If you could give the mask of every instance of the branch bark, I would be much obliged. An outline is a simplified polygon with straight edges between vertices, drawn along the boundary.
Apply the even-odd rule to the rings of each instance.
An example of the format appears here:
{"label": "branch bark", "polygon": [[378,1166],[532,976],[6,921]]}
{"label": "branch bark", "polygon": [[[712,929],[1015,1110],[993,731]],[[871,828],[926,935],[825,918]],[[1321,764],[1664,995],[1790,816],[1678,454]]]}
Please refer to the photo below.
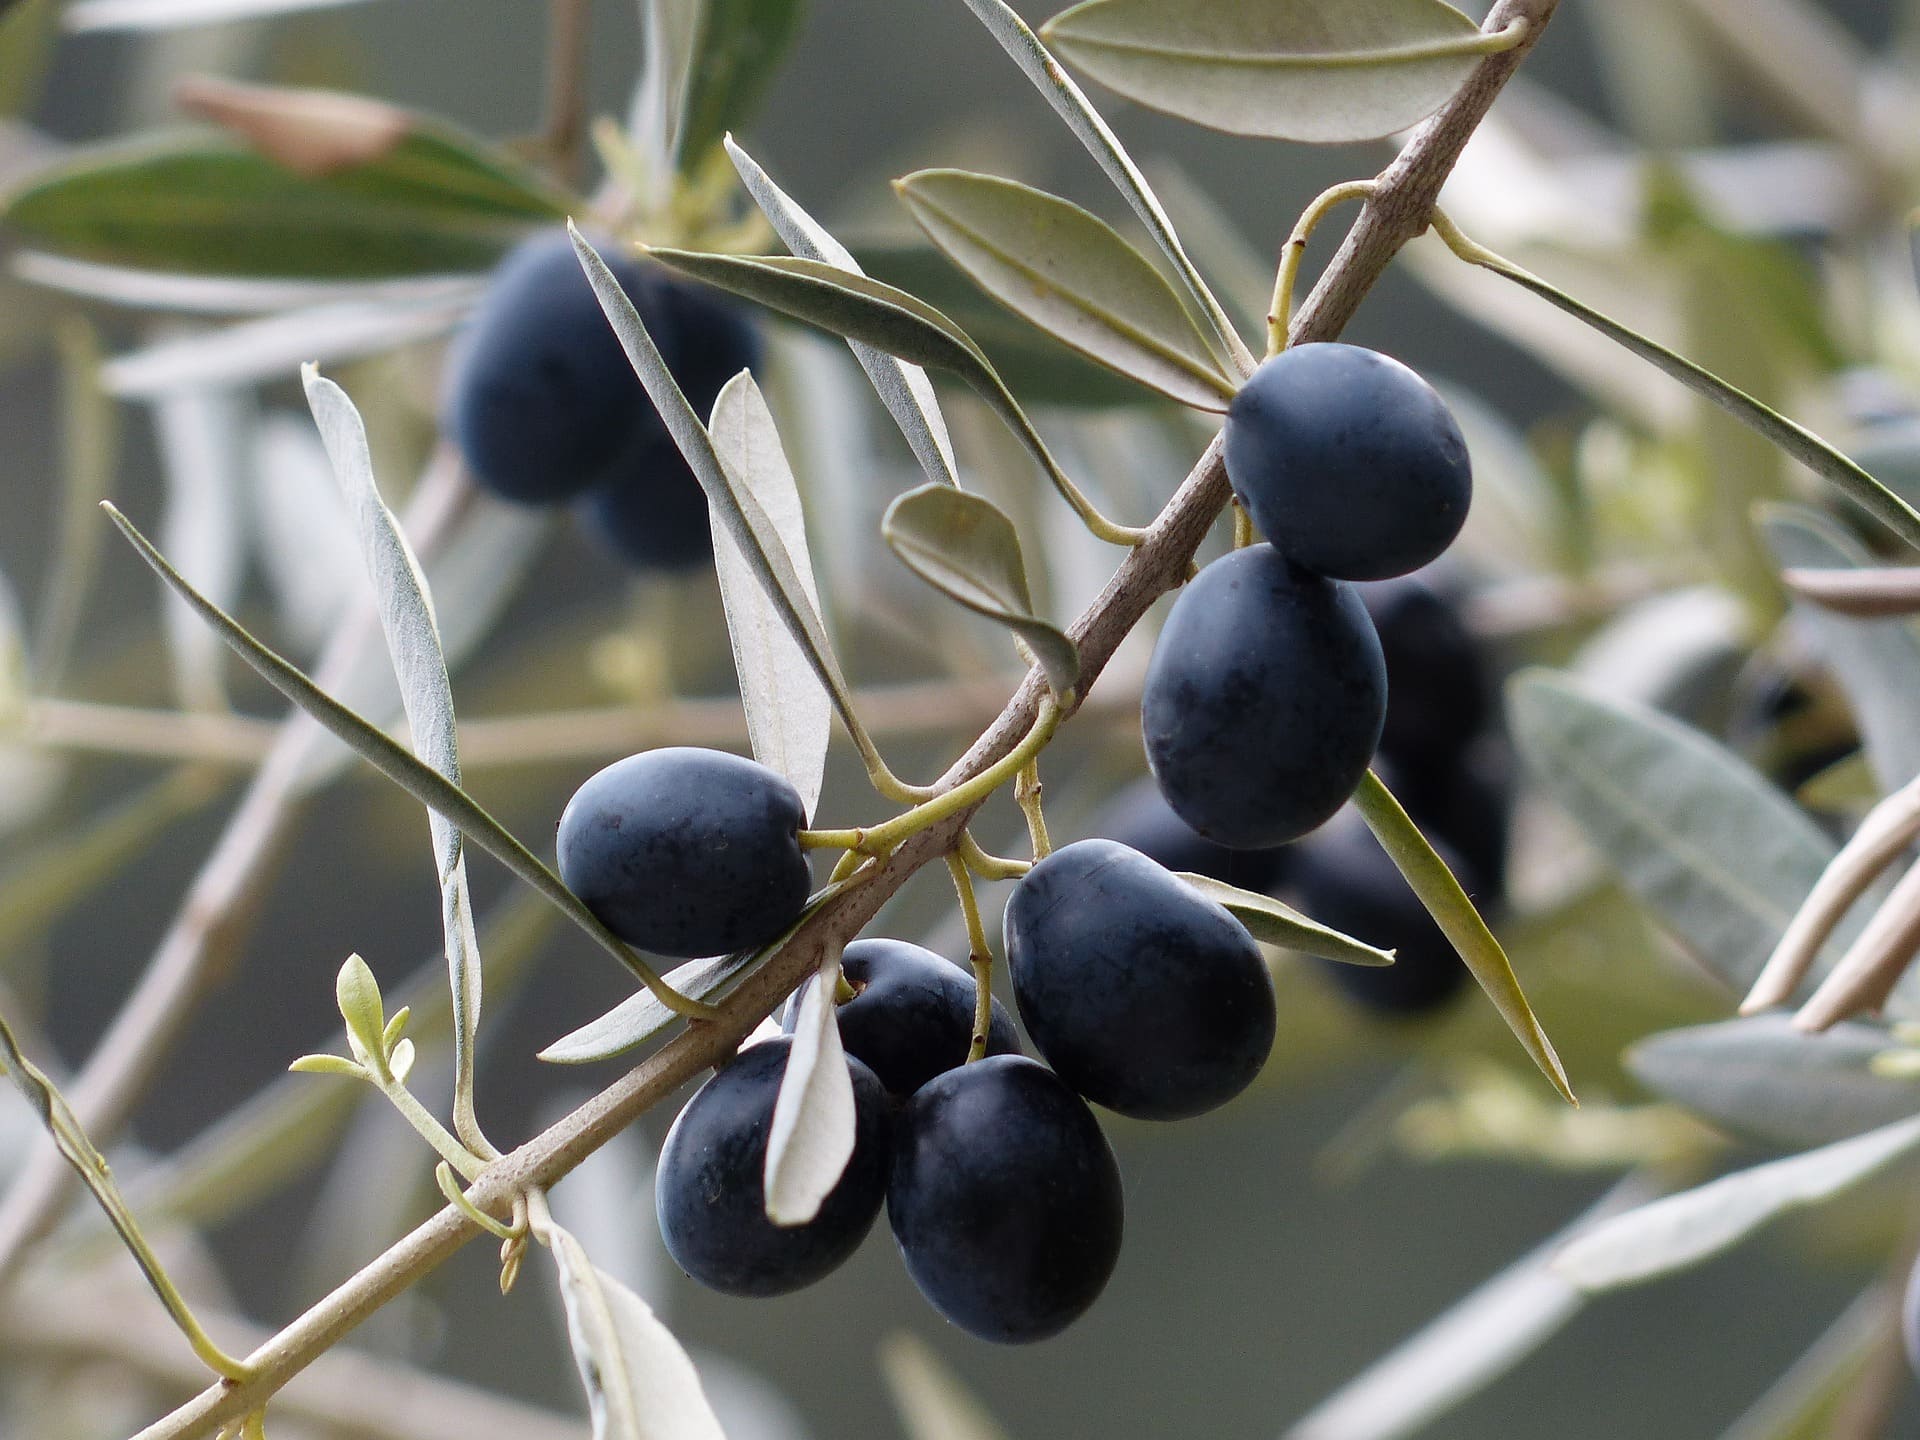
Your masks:
{"label": "branch bark", "polygon": [[[744,981],[712,1021],[692,1025],[617,1082],[531,1141],[489,1165],[468,1192],[488,1212],[504,1215],[516,1193],[560,1179],[634,1119],[702,1070],[725,1059],[745,1034],[819,964],[827,946],[853,938],[912,874],[951,850],[970,816],[968,811],[912,836],[861,883],[809,918],[787,945]],[[1486,58],[1459,94],[1417,131],[1391,167],[1292,325],[1293,341],[1333,340],[1401,247],[1424,230],[1438,191],[1479,122],[1553,13],[1558,0],[1500,0],[1485,24],[1492,30],[1522,19],[1530,26],[1519,46]],[[372,1313],[482,1232],[449,1207],[429,1219],[246,1358],[256,1377],[239,1385],[217,1384],[136,1436],[134,1440],[193,1440],[264,1406],[269,1397]],[[1082,657],[1082,696],[1092,687],[1119,645],[1157,597],[1181,583],[1195,551],[1231,494],[1216,438],[1090,608],[1070,628]],[[1009,753],[1034,722],[1046,686],[1038,670],[1030,672],[1000,714],[939,783],[946,789],[978,774]]]}

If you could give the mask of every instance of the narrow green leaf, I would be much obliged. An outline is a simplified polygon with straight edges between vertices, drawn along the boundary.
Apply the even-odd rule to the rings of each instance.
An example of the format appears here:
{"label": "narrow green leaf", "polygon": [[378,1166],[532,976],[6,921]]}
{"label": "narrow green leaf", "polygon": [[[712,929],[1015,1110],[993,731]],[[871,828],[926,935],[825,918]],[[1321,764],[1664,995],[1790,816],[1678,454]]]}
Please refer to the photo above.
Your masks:
{"label": "narrow green leaf", "polygon": [[1161,397],[1076,353],[992,300],[930,244],[918,239],[859,245],[855,255],[862,272],[919,298],[938,309],[971,337],[1010,389],[1031,405],[1097,409],[1163,405]]}
{"label": "narrow green leaf", "polygon": [[1664,1198],[1596,1226],[1562,1249],[1552,1268],[1586,1291],[1602,1291],[1640,1282],[1690,1266],[1726,1250],[1783,1213],[1819,1203],[1860,1184],[1920,1146],[1920,1117],[1914,1117],[1843,1141],[1721,1177],[1709,1184]]}
{"label": "narrow green leaf", "polygon": [[1223,355],[1240,373],[1251,373],[1256,362],[1184,249],[1171,220],[1140,169],[1088,98],[1006,0],[965,0],[970,9],[1093,158],[1136,214],[1173,266],[1182,283],[1218,337]]}
{"label": "narrow green leaf", "polygon": [[11,191],[0,214],[16,235],[60,254],[107,264],[201,274],[346,279],[485,270],[533,228],[556,223],[570,206],[533,173],[469,136],[413,116],[410,129],[373,158],[318,174],[297,174],[230,137],[198,133],[112,144],[72,153]]}
{"label": "narrow green leaf", "polygon": [[1737,756],[1707,737],[1645,707],[1592,693],[1563,675],[1533,670],[1516,677],[1508,686],[1508,714],[1516,744],[1530,772],[1572,818],[1633,893],[1667,925],[1704,966],[1736,994],[1746,994],[1799,904],[1837,851],[1834,843],[1804,812]]}
{"label": "narrow green leaf", "polygon": [[[645,390],[706,495],[712,523],[723,528],[757,578],[767,598],[831,699],[847,730],[866,753],[871,749],[825,627],[780,532],[750,489],[722,463],[708,429],[686,399],[632,303],[594,249],[570,224],[574,245],[602,307]],[[650,252],[661,257],[691,252]]]}
{"label": "narrow green leaf", "polygon": [[[1849,699],[1862,737],[1863,747],[1883,794],[1892,792],[1920,773],[1920,728],[1913,721],[1920,698],[1920,638],[1906,619],[1855,619],[1816,605],[1795,602],[1795,618],[1808,632],[1813,652],[1831,672]],[[1770,551],[1782,569],[1858,569],[1874,564],[1867,550],[1835,523],[1807,506],[1767,505],[1759,508],[1756,518]]]}
{"label": "narrow green leaf", "polygon": [[[349,397],[309,364],[301,371],[306,394],[372,581],[381,625],[394,668],[415,752],[454,786],[461,784],[456,721],[446,659],[428,583],[402,528],[378,491],[365,425]],[[430,809],[428,819],[441,895],[442,922],[454,1012],[455,1085],[454,1108],[457,1129],[469,1143],[480,1134],[473,1111],[474,1047],[482,1004],[483,978],[461,831],[446,818]]]}
{"label": "narrow green leaf", "polygon": [[1256,939],[1281,948],[1334,961],[1372,967],[1394,964],[1394,952],[1377,948],[1323,924],[1272,897],[1239,888],[1213,878],[1189,872],[1176,872],[1178,877],[1213,902],[1228,910]]}
{"label": "narrow green leaf", "polygon": [[371,969],[359,955],[353,954],[344,962],[336,978],[336,1001],[357,1058],[370,1063],[382,1062],[386,1053],[384,1043],[385,1020],[380,989]]}
{"label": "narrow green leaf", "polygon": [[[833,703],[800,645],[794,639],[752,565],[723,524],[713,525],[715,563],[754,757],[793,783],[809,816],[813,814],[821,791],[832,726]],[[786,549],[808,605],[818,614],[819,600],[808,546],[800,494],[772,415],[751,374],[743,371],[727,383],[716,399],[709,428],[715,452],[730,479],[754,497]]]}
{"label": "narrow green leaf", "polygon": [[742,126],[756,112],[799,28],[802,0],[702,0],[680,91],[680,111],[674,139],[674,162],[682,172],[692,174],[729,130]]}
{"label": "narrow green leaf", "polygon": [[1075,204],[1010,180],[951,169],[919,171],[897,182],[895,188],[929,238],[994,299],[1078,352],[1181,403],[1203,410],[1222,412],[1237,388],[1183,303],[1159,273],[1108,224]]}
{"label": "narrow green leaf", "polygon": [[571,1343],[590,1411],[593,1440],[726,1440],[692,1363],[679,1343],[639,1296],[593,1266],[579,1242],[566,1230],[549,1223],[541,1231],[555,1259]]}
{"label": "narrow green leaf", "polygon": [[[948,430],[931,383],[923,369],[855,340],[849,347],[900,430],[929,480],[958,486],[957,467]],[[726,150],[750,195],[793,255],[820,261],[857,274],[864,273],[852,253],[771,180],[752,158],[728,136],[724,139]]]}
{"label": "narrow green leaf", "polygon": [[1491,44],[1470,18],[1440,0],[1185,0],[1174,6],[1155,0],[1085,0],[1042,26],[1041,34],[1071,64],[1131,100],[1200,124],[1238,134],[1321,143],[1377,139],[1409,127],[1433,113],[1460,88]]}
{"label": "narrow green leaf", "polygon": [[1920,513],[1858,465],[1816,435],[1703,368],[1558,289],[1552,284],[1468,239],[1436,211],[1435,229],[1459,258],[1507,278],[1581,320],[1770,440],[1773,444],[1846,495],[1910,545],[1920,549]]}
{"label": "narrow green leaf", "polygon": [[253,637],[244,628],[197,592],[118,510],[109,505],[102,507],[148,565],[270,685],[421,803],[451,821],[463,833],[554,904],[650,988],[660,985],[660,977],[599,921],[559,878],[470,796],[378,728],[318,688],[304,673]]}
{"label": "narrow green leaf", "polygon": [[1078,682],[1079,664],[1077,646],[1060,628],[1035,615],[1016,528],[1008,517],[985,498],[931,482],[894,499],[882,519],[882,535],[897,557],[922,579],[965,607],[1007,626],[1026,641],[1045,670],[1054,693],[1064,696]]}
{"label": "narrow green leaf", "polygon": [[[848,340],[857,340],[918,365],[950,371],[976,391],[1035,459],[1068,504],[1092,526],[1095,512],[1053,457],[1028,416],[976,344],[944,314],[907,293],[866,276],[795,256],[741,256],[650,247],[646,253],[671,267]],[[603,304],[613,306],[613,297],[603,296]]]}
{"label": "narrow green leaf", "polygon": [[833,949],[803,988],[790,1048],[769,1127],[764,1173],[765,1214],[778,1227],[810,1223],[845,1172],[857,1139],[855,1096],[839,1032],[835,992],[840,975],[840,954]]}
{"label": "narrow green leaf", "polygon": [[1731,1133],[1781,1147],[1798,1148],[1840,1140],[1920,1113],[1920,1081],[1879,1076],[1869,1068],[1873,1058],[1895,1044],[1883,1028],[1847,1022],[1813,1035],[1794,1028],[1790,1015],[1765,1014],[1742,1019],[1663,1032],[1638,1042],[1624,1056],[1628,1071],[1648,1089]]}
{"label": "narrow green leaf", "polygon": [[1383,783],[1369,770],[1354,793],[1354,805],[1534,1063],[1567,1102],[1577,1103],[1555,1049],[1534,1013],[1504,951],[1448,867]]}

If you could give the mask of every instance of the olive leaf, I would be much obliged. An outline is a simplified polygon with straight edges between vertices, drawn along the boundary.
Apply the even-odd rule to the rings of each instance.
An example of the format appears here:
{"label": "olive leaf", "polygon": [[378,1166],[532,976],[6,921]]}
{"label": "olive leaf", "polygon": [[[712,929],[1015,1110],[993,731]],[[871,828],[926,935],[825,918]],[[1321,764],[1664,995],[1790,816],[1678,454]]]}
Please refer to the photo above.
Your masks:
{"label": "olive leaf", "polygon": [[[555,1064],[584,1064],[614,1058],[663,1033],[678,1018],[651,993],[643,989],[587,1024],[563,1036],[538,1053],[537,1059]],[[665,981],[681,993],[710,1003],[720,998],[731,983],[759,957],[759,952],[743,952],[733,955],[692,960],[666,973]]]}
{"label": "olive leaf", "polygon": [[688,32],[689,43],[678,94],[678,119],[674,129],[673,156],[677,168],[688,174],[699,166],[728,130],[744,123],[759,106],[800,26],[801,0],[672,0],[679,9],[691,3],[698,11]]}
{"label": "olive leaf", "polygon": [[[754,759],[784,776],[800,794],[802,813],[813,814],[827,766],[827,743],[833,732],[833,702],[731,533],[716,519],[713,525],[713,557],[733,653]],[[744,369],[727,383],[713,402],[713,449],[730,478],[753,494],[784,545],[808,604],[818,613],[821,598],[815,586],[799,492],[765,398]]]}
{"label": "olive leaf", "polygon": [[1837,850],[1811,818],[1737,756],[1704,735],[1650,709],[1593,692],[1562,675],[1532,670],[1515,678],[1508,686],[1508,714],[1516,745],[1531,774],[1571,817],[1640,901],[1650,907],[1708,970],[1735,992],[1745,995],[1799,905]]}
{"label": "olive leaf", "polygon": [[384,1039],[386,1024],[379,985],[370,968],[358,954],[353,954],[344,962],[336,977],[336,1002],[347,1032],[350,1047],[359,1059],[370,1065],[383,1064],[386,1054]]}
{"label": "olive leaf", "polygon": [[[776,526],[750,489],[722,463],[709,432],[684,396],[629,297],[591,245],[568,223],[573,244],[600,303],[645,390],[706,495],[713,525],[723,528],[757,578],[768,601],[833,702],[843,723],[865,757],[876,754],[855,710],[851,694],[811,594]],[[650,252],[662,258],[684,252]]]}
{"label": "olive leaf", "polygon": [[1394,964],[1394,952],[1380,949],[1321,924],[1273,897],[1245,890],[1207,876],[1189,872],[1176,872],[1178,877],[1209,900],[1224,907],[1256,939],[1278,947],[1334,961],[1372,967]]}
{"label": "olive leaf", "polygon": [[968,7],[1066,125],[1115,186],[1174,267],[1180,281],[1214,330],[1226,359],[1241,373],[1251,373],[1256,362],[1187,254],[1169,216],[1139,168],[1096,108],[1023,20],[1004,0],[966,0]]}
{"label": "olive leaf", "polygon": [[882,1341],[879,1352],[880,1368],[908,1440],[1008,1440],[1007,1432],[994,1420],[985,1406],[928,1347],[907,1331],[895,1331]]}
{"label": "olive leaf", "polygon": [[915,574],[963,606],[1011,628],[1032,649],[1056,694],[1063,696],[1078,682],[1079,662],[1077,646],[1060,628],[1035,615],[1016,529],[1010,519],[986,498],[931,482],[894,499],[882,518],[882,534],[891,550]]}
{"label": "olive leaf", "polygon": [[577,1240],[567,1231],[549,1221],[539,1229],[555,1260],[571,1344],[588,1401],[593,1440],[726,1440],[694,1366],[679,1342],[638,1295],[594,1266]]}
{"label": "olive leaf", "polygon": [[1055,460],[1033,424],[977,344],[947,316],[904,291],[834,265],[793,256],[742,256],[651,247],[645,252],[670,267],[843,338],[857,340],[915,364],[952,372],[977,392],[1039,464],[1062,497],[1083,518],[1092,523],[1093,508]]}
{"label": "olive leaf", "polygon": [[1873,1073],[1871,1062],[1895,1044],[1884,1028],[1860,1023],[1844,1023],[1811,1035],[1795,1027],[1790,1016],[1775,1013],[1662,1032],[1636,1043],[1624,1056],[1625,1067],[1643,1086],[1721,1128],[1780,1147],[1805,1147],[1847,1138],[1920,1112],[1920,1082]]}
{"label": "olive leaf", "polygon": [[835,992],[840,975],[840,953],[833,948],[803,987],[791,1045],[769,1127],[764,1174],[765,1211],[775,1225],[794,1226],[810,1222],[844,1174],[857,1140],[857,1114],[851,1074],[840,1039]]}
{"label": "olive leaf", "polygon": [[379,154],[321,173],[299,174],[230,136],[195,132],[80,149],[27,179],[8,194],[0,215],[18,237],[61,254],[99,263],[198,274],[346,279],[485,270],[534,228],[556,224],[570,204],[527,168],[471,137],[419,116],[407,116],[407,126]]}
{"label": "olive leaf", "polygon": [[72,0],[62,15],[63,28],[75,32],[120,30],[157,31],[265,18],[360,3],[365,0]]}
{"label": "olive leaf", "polygon": [[1174,6],[1158,0],[1086,0],[1047,21],[1040,33],[1067,61],[1123,96],[1155,109],[1230,133],[1313,142],[1355,141],[1380,138],[1411,126],[1437,110],[1461,87],[1492,43],[1468,17],[1441,0],[1185,0]]}
{"label": "olive leaf", "polygon": [[1596,1225],[1559,1251],[1552,1268],[1585,1291],[1601,1291],[1637,1283],[1690,1266],[1732,1247],[1766,1223],[1791,1210],[1821,1203],[1867,1180],[1920,1146],[1920,1117],[1914,1117],[1835,1143],[1727,1175],[1702,1186],[1672,1195]]}
{"label": "olive leaf", "polygon": [[[1890,793],[1920,773],[1920,728],[1913,724],[1916,703],[1920,705],[1920,638],[1903,618],[1869,619],[1845,616],[1816,605],[1795,604],[1796,621],[1807,629],[1814,651],[1846,692],[1860,730],[1862,745],[1882,793]],[[1865,548],[1839,526],[1816,511],[1803,506],[1767,505],[1757,508],[1760,532],[1782,569],[1857,569],[1874,563]]]}
{"label": "olive leaf", "polygon": [[[929,480],[958,486],[957,468],[948,430],[931,383],[923,369],[856,340],[849,347],[899,428]],[[858,274],[864,273],[852,253],[771,180],[730,135],[724,138],[725,148],[750,195],[792,253]]]}
{"label": "olive leaf", "polygon": [[[421,759],[454,786],[461,784],[456,721],[446,660],[426,579],[400,525],[378,491],[365,425],[347,394],[308,364],[301,370],[307,398],[361,548],[374,591],[381,626],[397,678],[413,744]],[[470,1141],[480,1133],[473,1111],[474,1047],[482,1003],[483,977],[461,830],[446,817],[429,809],[428,820],[441,896],[441,914],[454,1011],[455,1115],[458,1132]]]}
{"label": "olive leaf", "polygon": [[1637,1173],[1622,1180],[1564,1229],[1462,1298],[1444,1313],[1375,1362],[1286,1431],[1281,1440],[1393,1440],[1414,1434],[1497,1380],[1564,1327],[1585,1306],[1586,1297],[1549,1268],[1552,1259],[1566,1243],[1599,1220],[1645,1202],[1656,1191]]}
{"label": "olive leaf", "polygon": [[1206,411],[1223,411],[1237,388],[1236,379],[1223,368],[1191,314],[1162,276],[1108,224],[1075,204],[1017,182],[959,170],[918,171],[896,182],[895,189],[934,244],[996,300],[1078,352],[1181,403]]}

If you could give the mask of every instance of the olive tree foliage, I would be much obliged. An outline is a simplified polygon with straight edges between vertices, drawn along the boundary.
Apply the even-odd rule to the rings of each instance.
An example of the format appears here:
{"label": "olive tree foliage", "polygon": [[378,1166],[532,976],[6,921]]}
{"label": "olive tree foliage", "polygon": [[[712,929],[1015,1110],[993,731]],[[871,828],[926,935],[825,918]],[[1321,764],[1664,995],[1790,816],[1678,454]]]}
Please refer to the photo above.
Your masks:
{"label": "olive tree foliage", "polygon": [[[915,240],[850,244],[753,154],[757,109],[806,16],[793,0],[650,0],[630,114],[586,114],[591,6],[552,0],[547,117],[539,135],[506,144],[365,95],[197,78],[175,96],[200,124],[63,149],[25,119],[59,33],[114,29],[154,44],[190,27],[328,8],[329,0],[23,0],[0,9],[6,231],[17,281],[56,301],[65,448],[46,593],[27,606],[0,589],[0,937],[19,952],[238,774],[242,792],[103,1036],[66,1074],[39,1033],[30,974],[0,953],[0,1059],[26,1101],[0,1129],[0,1263],[7,1372],[22,1388],[77,1355],[118,1363],[177,1406],[123,1419],[142,1436],[578,1434],[571,1420],[338,1345],[474,1239],[500,1245],[502,1282],[555,1286],[596,1438],[721,1435],[710,1386],[633,1282],[603,1191],[633,1121],[726,1057],[801,985],[824,1052],[839,953],[918,871],[952,875],[978,974],[991,975],[972,884],[1002,872],[968,828],[1004,788],[1047,848],[1038,776],[1057,737],[1127,730],[1140,682],[1116,654],[1224,531],[1231,498],[1213,427],[1262,353],[1335,338],[1393,265],[1563,379],[1579,417],[1522,434],[1471,395],[1456,395],[1481,483],[1464,546],[1478,630],[1559,662],[1512,678],[1504,714],[1525,770],[1513,911],[1491,928],[1378,775],[1353,801],[1481,987],[1467,1011],[1387,1033],[1338,1010],[1299,973],[1301,956],[1377,965],[1382,951],[1263,894],[1206,886],[1265,945],[1282,978],[1283,1055],[1395,1055],[1408,1071],[1346,1138],[1351,1150],[1501,1157],[1596,1174],[1594,1205],[1287,1430],[1317,1440],[1403,1436],[1493,1383],[1601,1291],[1660,1279],[1843,1192],[1885,1220],[1920,1147],[1920,1020],[1907,968],[1920,938],[1920,765],[1911,713],[1919,694],[1920,325],[1902,233],[1915,106],[1846,35],[1794,0],[1592,9],[1603,56],[1641,135],[1596,134],[1526,79],[1556,0],[1498,0],[1479,22],[1439,0],[1084,0],[1034,30],[1001,0],[963,0],[983,43],[953,64],[1014,66],[1112,189],[1102,214],[1005,176],[926,167],[892,182]],[[669,609],[712,599],[648,584],[650,624],[601,649],[620,703],[456,722],[451,676],[485,647],[550,527],[476,494],[406,368],[438,355],[509,248],[566,223],[607,320],[707,501],[738,701],[675,694]],[[788,932],[762,949],[662,968],[621,941],[466,786],[480,771],[688,742],[748,749],[815,805],[835,728],[873,785],[858,813],[811,816],[839,863]],[[139,1155],[122,1133],[237,946],[311,795],[368,765],[425,809],[445,943],[402,987],[353,955],[337,971],[337,1039],[168,1156]],[[209,1309],[196,1236],[326,1162],[351,1177],[354,1113],[371,1088],[432,1151],[390,1161],[395,1193],[439,1186],[434,1212],[271,1333]],[[475,1097],[484,996],[514,987],[551,921],[574,924],[629,977],[633,996],[547,1045],[549,1063],[622,1060],[620,1077],[507,1149]],[[1395,141],[1386,168],[1325,191],[1286,236],[1244,238],[1187,176],[1138,163],[1100,110],[1106,93],[1205,127],[1283,144]],[[1905,1253],[1886,1255],[1886,1274],[1728,1435],[1774,1440],[1885,1418],[1904,1376],[1885,1360]],[[774,354],[700,413],[605,262],[614,246],[760,306]],[[141,708],[82,701],[82,616],[116,529],[162,581],[166,700]],[[765,1175],[769,1215],[808,1216],[847,1161],[846,1098],[826,1070],[795,1062]],[[1794,144],[1714,145],[1711,121],[1646,77],[1646,23],[1682,54],[1726,58],[1795,129]],[[900,1339],[879,1360],[912,1434],[987,1436],[995,1423],[916,1342]],[[168,489],[159,519],[114,509],[115,429],[127,403],[152,410]],[[163,775],[91,814],[61,803],[85,751],[164,762]],[[848,635],[897,639],[904,626],[945,668],[914,686],[875,683]],[[475,916],[468,853],[502,863],[525,893],[495,916]],[[231,651],[291,704],[273,723],[230,708]],[[932,733],[950,747],[936,779],[908,782],[886,755]],[[1309,288],[1295,284],[1314,236],[1342,204],[1358,208]],[[87,1240],[102,1216],[156,1295],[121,1301],[125,1258]],[[851,394],[823,336],[844,338],[879,403]],[[95,320],[131,311],[138,338],[108,353]],[[1778,1153],[1732,1158],[1731,1137]]]}

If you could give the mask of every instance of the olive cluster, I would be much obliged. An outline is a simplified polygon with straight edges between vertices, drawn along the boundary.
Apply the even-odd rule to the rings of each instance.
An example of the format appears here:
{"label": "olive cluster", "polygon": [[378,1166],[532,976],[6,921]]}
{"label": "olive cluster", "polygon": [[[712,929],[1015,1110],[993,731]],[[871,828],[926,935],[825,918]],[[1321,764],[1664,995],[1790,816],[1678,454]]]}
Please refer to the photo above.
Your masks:
{"label": "olive cluster", "polygon": [[[712,550],[705,494],[635,377],[565,234],[547,231],[520,244],[500,263],[481,303],[453,347],[444,389],[442,429],[458,446],[476,483],[499,498],[523,505],[570,505],[608,549],[636,569],[679,570],[705,563]],[[761,342],[745,311],[710,291],[606,247],[607,263],[643,320],[680,388],[703,421],[727,380],[760,362]]]}
{"label": "olive cluster", "polygon": [[[1046,1065],[1024,1055],[1010,1016],[994,1001],[982,1059],[968,1064],[977,1009],[974,978],[940,956],[897,940],[861,939],[846,947],[841,970],[853,993],[835,1012],[857,1109],[853,1158],[812,1220],[786,1227],[769,1219],[762,1196],[772,1118],[792,1041],[782,1037],[750,1045],[694,1094],[666,1137],[656,1181],[659,1223],[669,1251],[686,1272],[717,1290],[740,1295],[781,1294],[817,1280],[856,1250],[884,1204],[907,1271],[941,1314],[979,1337],[1009,1343],[1053,1335],[1092,1305],[1119,1259],[1123,1198],[1116,1160],[1087,1101],[1145,1120],[1190,1117],[1226,1102],[1253,1081],[1272,1047],[1276,1021],[1273,985],[1257,944],[1234,918],[1145,856],[1123,845],[1093,839],[1064,847],[1035,864],[1014,889],[1004,917],[1005,950],[1019,1012]],[[684,747],[634,755],[592,776],[567,804],[558,829],[559,870],[567,885],[621,938],[664,955],[715,954],[769,943],[797,919],[806,897],[802,802],[785,780],[749,759]]]}

